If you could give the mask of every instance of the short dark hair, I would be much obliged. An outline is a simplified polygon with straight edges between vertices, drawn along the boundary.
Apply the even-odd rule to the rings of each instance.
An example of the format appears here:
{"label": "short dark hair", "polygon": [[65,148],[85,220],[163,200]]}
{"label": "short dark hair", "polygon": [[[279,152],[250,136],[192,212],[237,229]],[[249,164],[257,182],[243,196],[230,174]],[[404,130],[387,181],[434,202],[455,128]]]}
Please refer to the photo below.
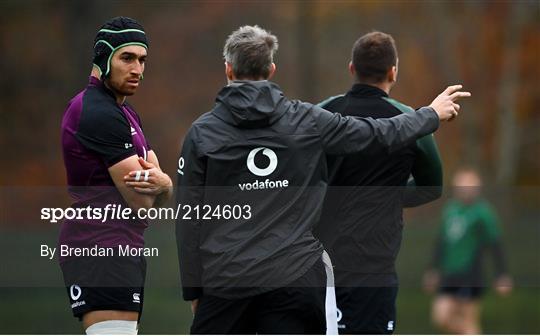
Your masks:
{"label": "short dark hair", "polygon": [[396,65],[398,56],[395,42],[392,36],[378,31],[373,31],[362,36],[354,43],[352,51],[352,61],[358,80],[362,82],[371,82],[378,83],[383,81],[391,67]]}
{"label": "short dark hair", "polygon": [[223,53],[224,59],[228,62],[232,64],[233,72],[238,79],[251,78],[259,78],[261,77],[265,79],[269,77],[274,54],[278,48],[278,41],[276,37],[269,32],[257,26],[242,26],[231,34],[226,41]]}

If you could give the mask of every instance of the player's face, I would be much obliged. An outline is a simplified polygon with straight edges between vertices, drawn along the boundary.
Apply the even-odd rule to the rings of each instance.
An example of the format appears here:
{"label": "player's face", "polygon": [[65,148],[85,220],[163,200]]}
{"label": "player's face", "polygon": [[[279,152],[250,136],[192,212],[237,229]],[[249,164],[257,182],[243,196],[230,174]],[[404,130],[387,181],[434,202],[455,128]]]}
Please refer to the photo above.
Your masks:
{"label": "player's face", "polygon": [[116,51],[112,57],[111,64],[110,75],[108,79],[108,83],[110,87],[117,95],[124,96],[130,96],[135,93],[140,83],[144,71],[147,54],[145,47],[134,45],[130,46],[126,46]]}
{"label": "player's face", "polygon": [[454,192],[455,196],[461,200],[467,203],[473,202],[480,194],[481,185],[482,185],[480,177],[476,173],[471,171],[472,172],[461,172],[456,175],[453,180]]}

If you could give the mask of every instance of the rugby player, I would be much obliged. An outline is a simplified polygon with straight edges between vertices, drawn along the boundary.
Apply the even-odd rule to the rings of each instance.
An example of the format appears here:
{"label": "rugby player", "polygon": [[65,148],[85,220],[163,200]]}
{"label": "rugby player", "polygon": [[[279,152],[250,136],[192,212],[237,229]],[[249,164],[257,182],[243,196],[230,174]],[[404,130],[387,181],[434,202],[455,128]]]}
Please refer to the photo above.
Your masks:
{"label": "rugby player", "polygon": [[[338,310],[338,325],[340,334],[392,334],[396,326],[396,310],[395,305],[398,288],[398,282],[394,264],[400,248],[403,227],[402,214],[404,206],[416,206],[437,199],[442,193],[442,165],[433,135],[428,135],[391,153],[381,151],[369,153],[362,152],[344,156],[328,156],[328,163],[330,174],[328,191],[320,223],[316,229],[316,234],[327,250],[335,266],[336,295]],[[329,98],[319,105],[325,109],[346,116],[379,118],[385,118],[414,113],[413,109],[388,96],[397,79],[398,71],[398,55],[394,39],[388,34],[375,31],[362,36],[354,43],[349,70],[355,82],[346,94]]]}
{"label": "rugby player", "polygon": [[[88,86],[70,101],[62,120],[62,147],[70,195],[74,199],[73,208],[84,208],[90,206],[94,208],[105,207],[109,204],[128,206],[135,210],[160,205],[172,195],[172,183],[169,177],[161,171],[157,157],[144,135],[140,119],[133,107],[126,102],[126,97],[134,95],[142,79],[147,55],[148,43],[143,27],[132,18],[116,17],[107,21],[100,29],[95,37],[93,65]],[[74,316],[79,318],[87,334],[136,334],[143,304],[146,266],[144,257],[74,257],[62,256],[60,263]],[[143,232],[147,226],[147,221],[136,219],[122,220],[115,218],[102,222],[89,216],[64,221],[60,231],[59,244],[76,248],[129,246],[139,248],[144,246]]]}
{"label": "rugby player", "polygon": [[438,292],[432,306],[432,319],[435,325],[444,332],[459,334],[481,334],[480,315],[480,300],[484,292],[485,284],[483,277],[483,266],[485,262],[485,251],[491,252],[494,263],[496,275],[495,288],[498,294],[506,295],[512,290],[512,280],[508,274],[501,242],[501,233],[496,213],[488,201],[481,197],[482,180],[476,170],[471,168],[462,168],[456,172],[453,179],[454,193],[454,199],[449,200],[442,213],[442,221],[431,267],[424,277],[425,287],[429,292],[438,287]]}
{"label": "rugby player", "polygon": [[[178,167],[178,186],[177,203],[195,208],[209,206],[213,212],[220,206],[248,205],[247,210],[238,213],[241,217],[225,219],[216,217],[210,221],[192,210],[191,216],[177,219],[177,241],[184,300],[192,301],[194,318],[190,333],[199,334],[247,333],[294,334],[324,334],[327,328],[326,317],[326,302],[331,303],[326,288],[332,281],[331,267],[321,244],[312,234],[312,228],[318,221],[326,189],[327,173],[326,154],[344,154],[364,151],[395,150],[437,130],[440,120],[447,120],[456,115],[459,107],[454,101],[471,94],[459,91],[461,85],[449,87],[434,100],[430,106],[390,119],[359,119],[337,115],[310,104],[286,98],[278,85],[269,80],[276,71],[273,57],[279,45],[275,36],[257,26],[244,26],[233,32],[227,39],[224,47],[225,71],[228,83],[218,94],[215,107],[194,122],[184,140]],[[328,322],[328,332],[336,332],[335,326]],[[335,306],[328,318],[336,318]]]}

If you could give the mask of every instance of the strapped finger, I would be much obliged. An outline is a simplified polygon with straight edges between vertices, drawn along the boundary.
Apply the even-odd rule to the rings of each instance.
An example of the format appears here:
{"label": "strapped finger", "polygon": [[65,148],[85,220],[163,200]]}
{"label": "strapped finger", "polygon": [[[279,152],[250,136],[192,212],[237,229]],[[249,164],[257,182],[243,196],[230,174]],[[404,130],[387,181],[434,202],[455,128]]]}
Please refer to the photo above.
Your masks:
{"label": "strapped finger", "polygon": [[147,182],[149,177],[149,172],[150,174],[149,170],[145,170],[144,177],[144,182]]}
{"label": "strapped finger", "polygon": [[141,171],[136,171],[135,180],[135,181],[139,181],[141,176]]}

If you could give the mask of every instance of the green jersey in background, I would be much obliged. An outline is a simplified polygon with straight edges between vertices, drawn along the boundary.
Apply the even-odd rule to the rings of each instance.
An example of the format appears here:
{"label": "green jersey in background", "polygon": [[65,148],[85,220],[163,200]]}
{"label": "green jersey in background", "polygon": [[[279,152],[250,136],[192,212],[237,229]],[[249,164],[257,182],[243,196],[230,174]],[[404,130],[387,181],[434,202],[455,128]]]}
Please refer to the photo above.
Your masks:
{"label": "green jersey in background", "polygon": [[496,214],[492,207],[486,200],[479,199],[473,203],[467,204],[457,200],[452,200],[448,202],[443,211],[442,220],[434,263],[435,268],[439,269],[443,277],[458,278],[466,284],[481,286],[483,258],[484,251],[491,250],[494,258],[496,273],[499,275],[505,272],[505,268],[500,241],[501,232]]}

